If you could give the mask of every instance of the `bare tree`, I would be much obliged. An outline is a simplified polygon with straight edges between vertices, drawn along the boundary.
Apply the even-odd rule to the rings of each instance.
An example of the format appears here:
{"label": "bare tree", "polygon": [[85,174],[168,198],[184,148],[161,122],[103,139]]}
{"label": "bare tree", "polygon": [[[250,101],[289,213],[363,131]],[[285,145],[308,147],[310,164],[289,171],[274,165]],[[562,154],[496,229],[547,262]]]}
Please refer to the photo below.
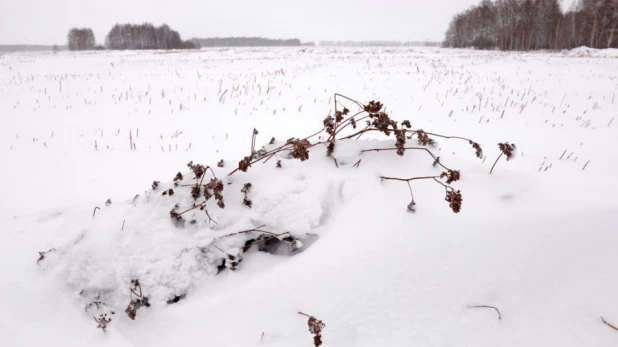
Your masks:
{"label": "bare tree", "polygon": [[454,16],[446,33],[443,45],[447,47],[475,47],[480,49],[523,50],[550,49],[566,49],[584,45],[594,48],[603,48],[618,47],[618,0],[578,0],[569,12],[562,14],[558,0],[483,0],[480,4]]}

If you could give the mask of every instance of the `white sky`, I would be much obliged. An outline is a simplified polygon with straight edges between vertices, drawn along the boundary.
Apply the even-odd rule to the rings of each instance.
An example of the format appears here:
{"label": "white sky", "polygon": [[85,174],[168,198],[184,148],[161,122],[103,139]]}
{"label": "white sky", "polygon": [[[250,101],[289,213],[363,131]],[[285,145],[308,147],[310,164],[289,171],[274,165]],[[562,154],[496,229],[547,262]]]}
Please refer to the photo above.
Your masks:
{"label": "white sky", "polygon": [[193,37],[236,36],[259,36],[271,38],[298,38],[304,41],[335,40],[442,40],[448,24],[454,14],[476,4],[479,0],[312,0],[302,2],[291,0],[224,0],[220,1],[200,0],[0,0],[0,44],[65,44],[67,31],[73,26],[93,28],[98,43],[103,43],[104,37],[115,23],[140,23],[148,21],[157,26],[165,22],[180,33],[184,40]]}

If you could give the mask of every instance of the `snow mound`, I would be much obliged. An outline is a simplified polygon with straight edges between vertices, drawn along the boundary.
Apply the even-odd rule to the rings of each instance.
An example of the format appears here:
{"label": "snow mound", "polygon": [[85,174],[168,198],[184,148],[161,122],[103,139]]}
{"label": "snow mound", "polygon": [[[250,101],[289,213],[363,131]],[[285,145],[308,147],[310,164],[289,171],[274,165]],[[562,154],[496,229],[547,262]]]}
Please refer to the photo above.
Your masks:
{"label": "snow mound", "polygon": [[597,49],[591,48],[584,46],[573,48],[574,49],[566,50],[562,51],[563,55],[566,55],[572,57],[589,57],[610,58],[618,58],[618,49],[609,48],[607,49]]}
{"label": "snow mound", "polygon": [[[363,188],[378,181],[379,160],[375,165],[352,166],[359,160],[362,148],[393,148],[393,141],[346,141],[338,144],[334,155],[340,159],[336,166],[326,154],[325,145],[312,148],[310,160],[304,162],[282,155],[279,163],[274,160],[253,165],[247,172],[239,172],[228,176],[231,166],[206,169],[201,178],[196,178],[193,171],[181,172],[182,179],[160,183],[153,183],[152,187],[126,201],[109,203],[94,211],[94,216],[87,216],[75,221],[69,232],[50,248],[39,264],[46,272],[58,277],[86,305],[99,301],[113,309],[119,309],[127,304],[131,280],[138,280],[151,304],[158,306],[185,295],[197,286],[203,286],[225,268],[242,271],[245,253],[249,255],[257,250],[246,246],[253,243],[261,245],[276,238],[284,249],[284,254],[294,254],[302,251],[304,243],[320,235],[339,206],[362,192]],[[197,182],[203,185],[210,180],[221,180],[223,188],[221,195],[225,208],[219,208],[217,199],[210,199],[202,205],[204,192],[202,188],[196,200],[191,194]],[[411,161],[424,154],[410,151],[401,161]],[[384,154],[391,159],[400,158],[392,150]],[[251,186],[244,196],[243,189],[248,182]],[[427,156],[419,160],[425,160],[430,168],[431,159]],[[244,199],[250,200],[251,208],[244,203]],[[273,142],[271,149],[282,144]]]}

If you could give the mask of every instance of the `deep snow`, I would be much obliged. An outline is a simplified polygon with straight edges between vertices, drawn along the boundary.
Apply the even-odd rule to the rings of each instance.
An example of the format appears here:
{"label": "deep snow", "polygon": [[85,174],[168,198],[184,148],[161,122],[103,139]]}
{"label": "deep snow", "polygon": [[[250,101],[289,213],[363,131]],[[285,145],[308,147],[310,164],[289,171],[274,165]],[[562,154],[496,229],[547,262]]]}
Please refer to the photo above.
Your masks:
{"label": "deep snow", "polygon": [[[617,185],[613,182],[618,140],[614,118],[618,116],[618,60],[609,52],[509,53],[430,49],[314,49],[222,49],[180,53],[144,52],[16,54],[0,55],[0,111],[5,124],[0,130],[1,177],[6,184],[0,217],[0,334],[9,347],[45,343],[62,346],[104,345],[125,346],[213,345],[222,346],[311,346],[311,339],[302,310],[325,321],[324,346],[615,346],[618,333],[602,323],[599,316],[618,324],[618,279],[613,274],[618,258]],[[307,162],[281,157],[282,168],[275,168],[275,159],[227,177],[249,151],[253,127],[259,129],[258,145],[311,135],[322,127],[322,119],[332,111],[335,91],[364,102],[379,98],[393,118],[436,133],[469,137],[483,145],[486,161],[478,159],[465,141],[439,139],[433,150],[448,167],[461,170],[462,180],[452,184],[463,193],[463,212],[454,215],[444,200],[444,189],[431,181],[413,181],[416,214],[405,211],[410,198],[406,183],[380,180],[379,175],[409,177],[440,174],[427,154],[409,150],[402,158],[391,152],[359,154],[361,149],[393,146],[394,140],[375,133],[337,147],[338,169],[320,145],[312,148]],[[189,188],[176,188],[174,197],[160,195],[180,170],[190,184],[186,162],[212,165],[217,176],[225,180],[225,210],[210,201],[207,209],[218,225],[203,219],[179,229],[169,219],[173,204],[190,205]],[[246,234],[216,241],[220,250],[210,248],[217,237],[264,224],[271,233],[288,232],[303,240],[304,247],[290,256],[247,251],[237,271],[216,272],[220,256],[243,245]],[[132,278],[138,278],[154,305],[140,309],[134,322],[124,314]],[[113,320],[104,335],[84,306],[92,300],[104,301]],[[497,142],[517,143],[517,158],[508,162],[501,159],[492,175],[488,171],[499,153]],[[242,184],[251,182],[252,209],[242,205]],[[490,305],[500,308],[501,321],[495,311],[467,306]],[[187,294],[173,306],[165,303],[171,296]],[[37,265],[38,252],[55,248]],[[137,148],[129,150],[129,130]],[[154,180],[162,182],[157,191],[149,187]],[[225,168],[215,167],[224,158]],[[94,206],[102,208],[92,217]],[[360,168],[351,167],[360,158]]]}

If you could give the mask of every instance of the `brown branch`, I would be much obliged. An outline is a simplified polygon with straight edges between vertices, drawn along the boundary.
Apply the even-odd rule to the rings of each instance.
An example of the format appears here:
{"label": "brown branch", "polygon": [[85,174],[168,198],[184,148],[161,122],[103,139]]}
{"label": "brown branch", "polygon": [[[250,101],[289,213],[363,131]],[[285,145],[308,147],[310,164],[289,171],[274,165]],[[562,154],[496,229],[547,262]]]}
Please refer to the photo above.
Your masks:
{"label": "brown branch", "polygon": [[497,307],[485,305],[470,305],[472,306],[468,306],[468,308],[490,308],[495,310],[498,314],[498,319],[501,320],[501,314]]}
{"label": "brown branch", "polygon": [[200,208],[203,206],[205,206],[207,200],[203,202],[188,209],[178,214],[178,216],[180,216],[190,211],[195,209]]}
{"label": "brown branch", "polygon": [[[340,126],[338,130],[331,136],[333,138],[340,133],[343,129],[351,124],[351,122],[350,120],[362,113],[366,111],[363,110],[358,112],[352,116],[342,121]],[[369,117],[370,116],[364,116],[357,120],[354,120],[357,122]]]}
{"label": "brown branch", "polygon": [[501,157],[504,154],[502,153],[501,153],[496,160],[492,166],[490,172],[491,175],[493,171],[493,170],[496,165],[498,161]]}
{"label": "brown branch", "polygon": [[611,328],[617,331],[618,331],[618,327],[616,327],[616,326],[609,323],[602,317],[601,318],[603,323],[607,325]]}
{"label": "brown branch", "polygon": [[360,107],[364,109],[365,105],[364,105],[361,103],[344,95],[336,93],[335,92],[335,97],[339,96],[352,102],[356,104]]}
{"label": "brown branch", "polygon": [[363,159],[360,159],[352,166],[355,167],[359,168],[360,166],[361,160]]}
{"label": "brown branch", "polygon": [[95,207],[93,210],[93,214],[92,216],[94,219],[97,210],[101,210],[100,209],[99,207]]}
{"label": "brown branch", "polygon": [[383,180],[391,180],[407,182],[415,180],[430,179],[436,179],[441,177],[439,176],[426,176],[407,178],[401,178],[393,177],[381,176],[379,177]]}
{"label": "brown branch", "polygon": [[350,139],[351,138],[355,136],[364,134],[365,132],[374,131],[379,131],[379,129],[375,129],[375,128],[368,129],[369,126],[364,129],[358,132],[353,134],[339,139],[340,140]]}
{"label": "brown branch", "polygon": [[[449,139],[457,139],[464,140],[470,142],[476,142],[472,140],[467,138],[456,136],[450,136],[442,135],[428,132],[424,132],[428,135],[430,135],[442,138]],[[415,133],[414,131],[413,133]]]}
{"label": "brown branch", "polygon": [[335,164],[338,169],[339,167],[338,163],[336,159],[336,158],[333,158]]}
{"label": "brown branch", "polygon": [[299,311],[298,314],[305,316],[309,318],[313,317],[305,313]]}

